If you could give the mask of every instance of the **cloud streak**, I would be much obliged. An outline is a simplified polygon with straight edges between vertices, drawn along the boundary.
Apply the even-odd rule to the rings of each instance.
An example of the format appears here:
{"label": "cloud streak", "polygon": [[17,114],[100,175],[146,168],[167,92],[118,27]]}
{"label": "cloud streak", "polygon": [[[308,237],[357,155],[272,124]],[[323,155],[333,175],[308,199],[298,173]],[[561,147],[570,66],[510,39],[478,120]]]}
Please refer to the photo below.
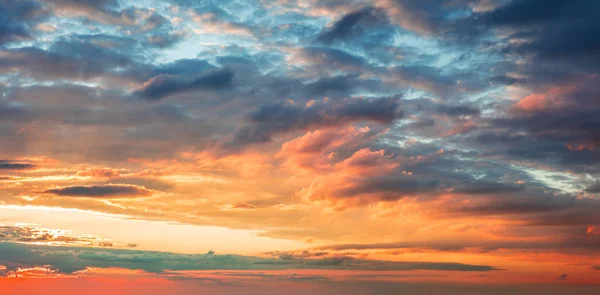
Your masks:
{"label": "cloud streak", "polygon": [[141,186],[121,184],[106,184],[108,185],[92,186],[74,186],[62,187],[45,190],[44,193],[52,194],[65,197],[78,197],[101,198],[143,197],[150,196],[153,192]]}
{"label": "cloud streak", "polygon": [[407,262],[373,261],[344,258],[332,258],[299,260],[295,261],[233,255],[179,254],[144,251],[84,248],[68,247],[58,248],[8,243],[0,243],[0,247],[3,251],[0,255],[0,261],[7,266],[16,265],[49,265],[53,268],[64,273],[73,273],[90,267],[140,269],[149,272],[163,272],[167,270],[179,271],[184,270],[265,270],[298,269],[337,269],[360,270],[428,270],[451,271],[478,271],[483,272],[496,270],[494,267],[451,263]]}

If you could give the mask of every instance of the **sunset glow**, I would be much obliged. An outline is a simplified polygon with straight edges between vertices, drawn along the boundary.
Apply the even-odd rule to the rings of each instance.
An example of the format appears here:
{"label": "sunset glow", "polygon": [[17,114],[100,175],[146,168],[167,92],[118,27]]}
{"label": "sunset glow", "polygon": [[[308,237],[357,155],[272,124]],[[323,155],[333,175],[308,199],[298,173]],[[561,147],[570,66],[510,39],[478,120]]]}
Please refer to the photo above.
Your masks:
{"label": "sunset glow", "polygon": [[0,0],[0,295],[273,294],[516,294],[600,294],[600,1],[572,0],[121,0]]}

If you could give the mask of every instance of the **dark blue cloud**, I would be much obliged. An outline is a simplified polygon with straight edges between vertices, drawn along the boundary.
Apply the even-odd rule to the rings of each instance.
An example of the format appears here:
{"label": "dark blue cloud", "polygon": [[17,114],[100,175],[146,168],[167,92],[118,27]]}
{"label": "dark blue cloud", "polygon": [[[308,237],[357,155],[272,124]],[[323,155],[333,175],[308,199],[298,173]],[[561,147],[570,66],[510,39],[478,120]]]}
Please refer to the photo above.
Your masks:
{"label": "dark blue cloud", "polygon": [[34,164],[17,162],[12,161],[8,160],[0,160],[0,170],[28,170],[37,168],[38,166]]}
{"label": "dark blue cloud", "polygon": [[441,114],[451,116],[461,116],[478,115],[482,112],[476,106],[462,105],[439,105],[436,111]]}
{"label": "dark blue cloud", "polygon": [[308,86],[311,90],[311,94],[318,95],[325,95],[331,92],[335,92],[348,93],[352,88],[356,86],[357,80],[355,75],[350,76],[344,75],[329,77],[322,78],[308,84]]}
{"label": "dark blue cloud", "polygon": [[4,55],[0,60],[0,68],[3,71],[17,71],[23,74],[45,80],[57,78],[78,79],[89,79],[97,77],[101,75],[115,73],[118,69],[125,69],[134,67],[136,63],[133,57],[127,53],[108,47],[99,46],[83,38],[79,38],[75,37],[58,40],[54,43],[46,50],[36,47],[24,47],[15,49],[3,50]]}
{"label": "dark blue cloud", "polygon": [[511,184],[506,184],[494,182],[474,182],[462,184],[452,190],[455,193],[464,194],[479,195],[477,194],[487,195],[507,193],[508,194],[524,190],[524,186],[522,186]]}
{"label": "dark blue cloud", "polygon": [[232,86],[234,72],[229,69],[219,69],[204,72],[194,77],[167,75],[160,75],[153,78],[144,84],[144,87],[140,90],[133,94],[149,101],[156,101],[179,92],[198,90],[215,90],[226,89]]}
{"label": "dark blue cloud", "polygon": [[368,66],[368,61],[363,58],[344,51],[339,49],[322,47],[307,47],[302,49],[302,53],[305,57],[305,58],[313,60],[323,66],[346,67],[363,68]]}
{"label": "dark blue cloud", "polygon": [[259,107],[248,115],[248,120],[251,124],[240,129],[234,136],[234,142],[239,144],[250,143],[258,143],[270,141],[272,135],[279,133],[331,126],[347,123],[363,121],[369,121],[384,124],[388,124],[397,119],[402,117],[402,113],[398,108],[398,98],[365,99],[354,99],[341,103],[319,103],[309,106],[294,105],[285,103],[266,104]]}
{"label": "dark blue cloud", "polygon": [[597,70],[600,64],[597,54],[600,50],[600,22],[597,17],[597,13],[600,9],[600,3],[593,1],[579,1],[557,0],[544,1],[540,0],[519,0],[512,1],[489,12],[474,16],[475,22],[482,24],[486,28],[508,27],[514,29],[514,33],[510,37],[526,39],[524,43],[507,45],[506,50],[527,54],[533,54],[541,58],[550,60],[563,59],[571,62],[575,62],[585,67],[592,66]]}
{"label": "dark blue cloud", "polygon": [[33,27],[43,19],[47,14],[39,2],[35,1],[23,0],[25,1],[4,1],[0,2],[0,45],[14,41],[21,41],[32,38],[34,28]]}
{"label": "dark blue cloud", "polygon": [[325,43],[330,43],[339,40],[343,40],[353,34],[360,34],[365,32],[375,25],[385,23],[386,21],[385,17],[381,11],[372,7],[367,7],[360,10],[346,14],[342,18],[338,20],[329,28],[319,34],[317,41]]}
{"label": "dark blue cloud", "polygon": [[92,20],[100,23],[112,25],[122,25],[129,26],[135,23],[136,16],[133,8],[122,8],[118,0],[45,0],[45,2],[51,10],[74,17],[82,17],[88,20]]}

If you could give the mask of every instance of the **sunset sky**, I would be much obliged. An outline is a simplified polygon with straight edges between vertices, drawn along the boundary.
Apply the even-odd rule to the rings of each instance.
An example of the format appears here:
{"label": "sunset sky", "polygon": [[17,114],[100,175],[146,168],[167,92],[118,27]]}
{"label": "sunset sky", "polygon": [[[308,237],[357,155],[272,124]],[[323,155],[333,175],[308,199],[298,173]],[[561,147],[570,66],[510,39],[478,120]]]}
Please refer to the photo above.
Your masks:
{"label": "sunset sky", "polygon": [[600,0],[38,0],[0,0],[0,294],[14,295],[363,294],[513,294],[517,295],[600,294]]}

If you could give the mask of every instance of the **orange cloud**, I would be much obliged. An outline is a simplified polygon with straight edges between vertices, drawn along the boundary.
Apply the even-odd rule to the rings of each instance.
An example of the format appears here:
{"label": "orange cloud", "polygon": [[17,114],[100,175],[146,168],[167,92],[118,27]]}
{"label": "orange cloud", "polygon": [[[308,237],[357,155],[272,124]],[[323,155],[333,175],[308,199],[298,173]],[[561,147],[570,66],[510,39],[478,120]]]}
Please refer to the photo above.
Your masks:
{"label": "orange cloud", "polygon": [[576,85],[566,85],[559,87],[554,87],[549,89],[543,93],[533,93],[523,98],[518,102],[514,106],[518,109],[525,111],[539,111],[552,108],[557,108],[563,106],[568,103],[564,100],[564,96],[576,90]]}
{"label": "orange cloud", "polygon": [[113,178],[118,177],[125,173],[127,173],[127,170],[122,169],[102,168],[91,168],[81,171],[77,172],[77,175],[80,176],[98,178]]}
{"label": "orange cloud", "polygon": [[297,138],[284,143],[278,155],[279,158],[284,160],[284,166],[292,170],[332,170],[334,163],[334,159],[336,156],[336,149],[343,147],[350,148],[361,143],[363,138],[368,137],[370,130],[368,127],[359,128],[352,126],[345,126],[347,127],[332,129],[324,129],[311,131]]}
{"label": "orange cloud", "polygon": [[189,14],[192,20],[200,26],[200,28],[195,28],[194,31],[199,34],[226,34],[244,36],[252,37],[254,35],[252,31],[249,27],[234,22],[230,22],[221,20],[213,13],[206,13],[200,14],[193,10],[189,10]]}
{"label": "orange cloud", "polygon": [[336,163],[336,168],[343,170],[344,173],[349,174],[374,175],[385,174],[399,166],[398,161],[391,158],[391,156],[385,154],[385,150],[373,151],[367,148],[366,148],[355,152],[352,156],[337,164]]}
{"label": "orange cloud", "polygon": [[573,151],[578,151],[589,150],[593,151],[596,149],[596,145],[595,144],[587,143],[569,143],[565,146],[570,150]]}
{"label": "orange cloud", "polygon": [[60,274],[55,270],[51,269],[47,267],[31,267],[29,268],[17,268],[16,270],[8,272],[6,275],[7,278],[50,278],[69,277],[69,275]]}
{"label": "orange cloud", "polygon": [[423,17],[422,13],[409,9],[406,4],[401,1],[385,0],[374,0],[374,3],[379,7],[383,8],[388,14],[393,22],[395,22],[406,29],[414,31],[418,33],[426,35],[430,35],[433,33],[433,29],[430,24],[427,23]]}
{"label": "orange cloud", "polygon": [[543,110],[548,108],[552,105],[553,101],[545,94],[532,94],[525,97],[518,102],[515,106],[521,110],[530,111],[536,111]]}

